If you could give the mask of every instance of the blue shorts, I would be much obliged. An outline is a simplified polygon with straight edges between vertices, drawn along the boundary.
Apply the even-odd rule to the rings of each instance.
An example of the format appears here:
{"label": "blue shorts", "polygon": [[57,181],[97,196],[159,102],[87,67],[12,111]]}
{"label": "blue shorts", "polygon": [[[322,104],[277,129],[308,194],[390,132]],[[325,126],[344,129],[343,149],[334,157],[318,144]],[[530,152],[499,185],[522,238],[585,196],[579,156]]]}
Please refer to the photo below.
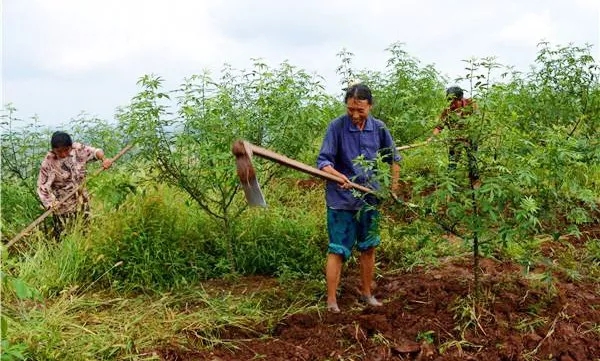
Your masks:
{"label": "blue shorts", "polygon": [[330,253],[342,255],[344,261],[348,260],[355,245],[360,252],[365,251],[379,245],[381,241],[379,233],[379,212],[375,209],[371,208],[358,211],[354,210],[340,210],[327,208],[327,223],[329,239],[329,243],[328,252]]}

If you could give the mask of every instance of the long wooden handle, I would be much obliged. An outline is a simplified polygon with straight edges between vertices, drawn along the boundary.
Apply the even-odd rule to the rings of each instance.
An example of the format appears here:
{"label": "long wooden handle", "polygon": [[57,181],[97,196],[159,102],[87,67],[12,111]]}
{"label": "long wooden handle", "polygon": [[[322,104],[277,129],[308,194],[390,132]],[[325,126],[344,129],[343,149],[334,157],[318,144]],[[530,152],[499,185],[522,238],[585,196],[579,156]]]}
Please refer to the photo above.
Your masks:
{"label": "long wooden handle", "polygon": [[395,148],[398,150],[398,151],[408,149],[414,148],[426,145],[430,143],[432,141],[426,141],[422,142],[409,145],[399,146]]}
{"label": "long wooden handle", "polygon": [[[264,148],[246,142],[247,149],[249,148],[253,154],[276,162],[314,176],[341,184],[345,183],[343,179],[334,175],[289,158]],[[352,182],[349,182],[350,186],[353,188],[366,193],[375,194],[374,190]]]}
{"label": "long wooden handle", "polygon": [[[133,144],[130,144],[125,147],[111,159],[113,163],[123,156],[123,155],[133,147]],[[97,171],[94,175],[94,176],[99,174],[106,169],[102,168],[101,168],[97,170]]]}
{"label": "long wooden handle", "polygon": [[[7,248],[9,248],[18,241],[26,235],[38,225],[47,217],[53,212],[52,207],[45,211],[45,212],[7,243]],[[64,197],[56,203],[56,205],[60,204],[73,196],[82,188],[83,184],[81,185],[69,193]],[[117,160],[129,150],[134,146],[132,145],[128,145],[120,151],[112,160],[113,162]],[[100,174],[105,168],[100,168],[94,175]]]}

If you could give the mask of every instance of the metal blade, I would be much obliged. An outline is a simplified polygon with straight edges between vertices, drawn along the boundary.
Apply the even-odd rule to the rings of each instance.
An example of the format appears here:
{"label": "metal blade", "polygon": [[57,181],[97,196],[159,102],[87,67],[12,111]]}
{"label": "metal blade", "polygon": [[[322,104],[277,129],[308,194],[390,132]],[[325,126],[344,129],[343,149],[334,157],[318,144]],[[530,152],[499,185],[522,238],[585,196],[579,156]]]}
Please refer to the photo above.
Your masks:
{"label": "metal blade", "polygon": [[267,207],[267,205],[262,192],[259,184],[256,178],[252,178],[247,182],[242,182],[242,187],[247,201],[251,207]]}

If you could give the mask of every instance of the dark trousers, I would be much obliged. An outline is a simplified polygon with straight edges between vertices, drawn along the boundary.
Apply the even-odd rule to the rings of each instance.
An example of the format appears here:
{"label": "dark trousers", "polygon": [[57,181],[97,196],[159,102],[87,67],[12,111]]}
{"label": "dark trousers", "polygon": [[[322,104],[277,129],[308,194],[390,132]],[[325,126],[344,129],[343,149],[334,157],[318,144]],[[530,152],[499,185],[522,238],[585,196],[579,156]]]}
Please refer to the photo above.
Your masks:
{"label": "dark trousers", "polygon": [[65,230],[74,224],[77,220],[82,219],[86,228],[89,223],[89,206],[86,202],[86,204],[82,205],[79,211],[75,212],[68,213],[62,214],[53,214],[53,237],[57,242],[61,241],[61,237]]}
{"label": "dark trousers", "polygon": [[469,178],[472,183],[479,180],[479,176],[478,165],[476,156],[477,150],[477,144],[471,141],[457,141],[449,145],[448,158],[448,171],[452,171],[456,170],[458,162],[464,151],[467,154]]}
{"label": "dark trousers", "polygon": [[61,236],[67,227],[75,221],[77,217],[77,213],[69,213],[67,214],[63,214],[59,215],[55,214],[53,216],[53,238],[57,241],[61,241]]}

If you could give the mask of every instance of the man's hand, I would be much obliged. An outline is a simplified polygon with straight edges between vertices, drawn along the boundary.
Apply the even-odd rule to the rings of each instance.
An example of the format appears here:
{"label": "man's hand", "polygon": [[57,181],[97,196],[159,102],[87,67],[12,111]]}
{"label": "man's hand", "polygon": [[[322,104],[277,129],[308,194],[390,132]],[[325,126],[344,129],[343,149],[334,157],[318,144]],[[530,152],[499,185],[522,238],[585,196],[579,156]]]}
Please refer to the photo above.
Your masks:
{"label": "man's hand", "polygon": [[103,150],[102,149],[98,149],[95,155],[98,160],[102,161],[102,163],[103,169],[107,169],[110,168],[113,162],[112,159],[106,158]]}
{"label": "man's hand", "polygon": [[336,170],[330,165],[323,167],[323,169],[322,170],[339,178],[343,180],[343,183],[340,183],[340,187],[346,189],[351,189],[352,187],[350,183],[351,183],[347,176],[341,173]]}
{"label": "man's hand", "polygon": [[352,187],[351,182],[344,174],[340,173],[339,174],[338,176],[344,180],[344,183],[339,185],[343,188],[346,189],[351,189]]}
{"label": "man's hand", "polygon": [[59,203],[58,200],[55,199],[47,206],[46,210],[54,210],[58,207]]}
{"label": "man's hand", "polygon": [[104,169],[106,169],[110,168],[113,162],[112,159],[104,158],[102,161],[102,165]]}
{"label": "man's hand", "polygon": [[432,142],[435,138],[435,137],[441,133],[442,129],[442,128],[439,127],[441,126],[437,126],[433,129],[432,134],[426,141],[428,142]]}

